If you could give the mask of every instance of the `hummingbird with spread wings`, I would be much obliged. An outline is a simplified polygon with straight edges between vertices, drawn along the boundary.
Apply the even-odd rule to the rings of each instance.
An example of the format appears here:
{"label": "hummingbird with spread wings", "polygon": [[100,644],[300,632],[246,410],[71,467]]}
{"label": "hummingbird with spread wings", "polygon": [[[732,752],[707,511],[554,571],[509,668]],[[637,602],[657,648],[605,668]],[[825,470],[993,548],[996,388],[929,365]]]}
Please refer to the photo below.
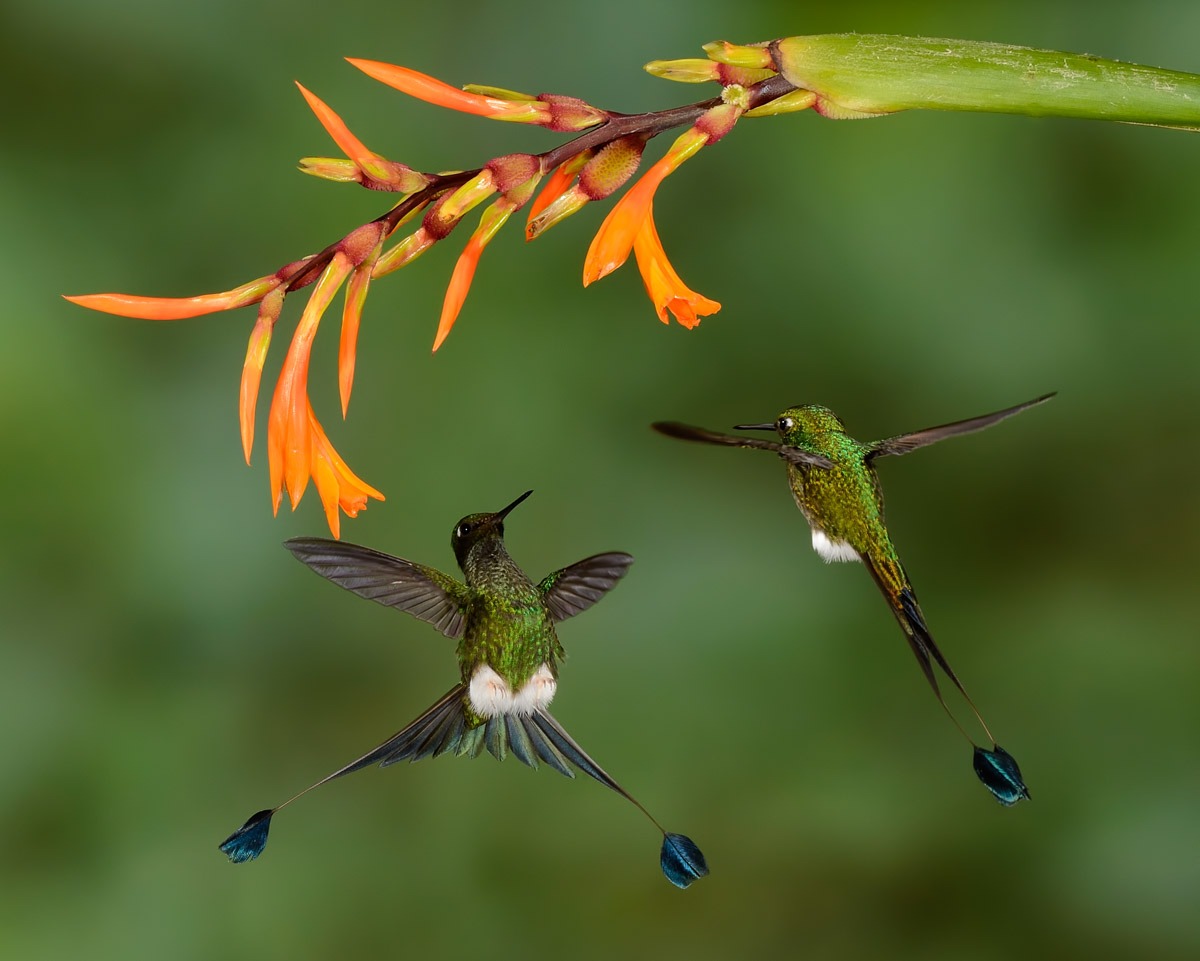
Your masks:
{"label": "hummingbird with spread wings", "polygon": [[[1052,398],[1053,392],[1012,407],[973,418],[871,442],[862,442],[850,436],[840,418],[828,408],[816,405],[790,406],[771,423],[736,425],[738,430],[775,431],[779,441],[724,434],[676,422],[654,422],[653,429],[670,437],[719,445],[774,451],[785,463],[793,499],[810,525],[813,550],[826,561],[862,562],[886,599],[941,707],[974,748],[973,765],[976,775],[1001,804],[1008,806],[1030,797],[1015,758],[998,745],[956,674],[933,639],[915,593],[885,526],[882,491],[874,463],[878,457],[904,454],[954,436],[980,431]],[[935,662],[966,702],[992,746],[988,749],[976,743],[949,708],[938,685]]]}
{"label": "hummingbird with spread wings", "polygon": [[460,520],[452,532],[452,546],[466,583],[433,568],[348,543],[317,538],[294,538],[284,546],[315,572],[354,593],[430,623],[444,635],[456,640],[461,680],[416,719],[375,748],[273,808],[258,812],[219,846],[236,864],[256,858],[264,850],[272,815],[320,785],[375,764],[383,766],[447,754],[475,757],[485,750],[502,761],[509,752],[533,769],[540,762],[573,779],[572,765],[631,802],[648,817],[663,836],[659,865],[669,882],[683,889],[709,872],[703,853],[687,836],[667,832],[649,812],[582,749],[547,710],[557,689],[558,663],[564,655],[555,625],[591,607],[625,575],[634,558],[623,552],[597,554],[532,582],[506,551],[503,538],[505,517],[530,494],[530,490],[498,512],[472,514]]}

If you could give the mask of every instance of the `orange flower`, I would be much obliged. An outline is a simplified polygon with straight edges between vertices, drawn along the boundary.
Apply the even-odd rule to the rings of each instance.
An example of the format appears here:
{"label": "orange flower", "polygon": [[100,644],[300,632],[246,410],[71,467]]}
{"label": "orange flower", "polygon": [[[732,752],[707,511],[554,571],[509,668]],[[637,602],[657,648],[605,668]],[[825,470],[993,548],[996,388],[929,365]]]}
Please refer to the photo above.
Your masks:
{"label": "orange flower", "polygon": [[473,278],[478,261],[484,249],[500,228],[507,220],[515,208],[513,203],[501,198],[489,207],[481,217],[479,225],[468,241],[454,268],[446,293],[432,350],[436,353],[452,328],[464,302]]}
{"label": "orange flower", "polygon": [[329,441],[315,415],[310,404],[306,402],[310,447],[309,456],[312,476],[324,508],[329,528],[335,538],[340,538],[340,523],[339,508],[351,518],[366,507],[368,498],[385,499],[381,493],[360,479],[350,470]]}
{"label": "orange flower", "polygon": [[585,259],[583,285],[587,286],[614,271],[624,263],[632,249],[634,240],[650,209],[655,191],[664,179],[708,142],[708,134],[693,127],[680,136],[664,156],[652,166],[616,204],[606,217],[592,241]]}
{"label": "orange flower", "polygon": [[532,239],[539,231],[535,231],[531,234],[529,225],[548,207],[560,197],[573,183],[579,171],[593,155],[593,151],[581,151],[556,168],[550,176],[533,202],[527,218],[526,239]]}
{"label": "orange flower", "polygon": [[447,108],[499,120],[532,123],[547,123],[551,121],[552,109],[550,105],[536,100],[513,100],[467,92],[409,68],[371,60],[347,58],[349,62],[372,78],[421,100]]}
{"label": "orange flower", "polygon": [[720,303],[707,298],[687,287],[670,264],[656,230],[651,205],[633,242],[634,253],[647,291],[662,322],[669,323],[666,315],[669,310],[678,323],[690,330],[698,325],[700,317],[710,315],[720,310]]}
{"label": "orange flower", "polygon": [[340,180],[353,179],[378,189],[386,188],[405,193],[416,191],[429,183],[429,179],[406,165],[390,161],[367,148],[349,129],[336,112],[297,81],[298,88],[321,124],[337,145],[353,163],[359,174],[352,178],[340,170],[340,162],[309,158],[301,161],[301,170],[320,176]]}
{"label": "orange flower", "polygon": [[250,465],[253,442],[255,413],[262,372],[274,325],[282,310],[285,292],[282,287],[273,291],[263,299],[255,326],[252,330],[243,367],[239,391],[239,419],[240,431],[246,463]]}
{"label": "orange flower", "polygon": [[255,280],[229,291],[184,298],[149,297],[116,293],[80,295],[63,295],[64,299],[83,307],[107,313],[140,319],[163,320],[185,319],[257,303],[289,277],[285,270]]}
{"label": "orange flower", "polygon": [[321,318],[337,290],[352,270],[351,259],[340,250],[333,257],[316,284],[295,331],[273,395],[268,424],[268,458],[273,508],[277,513],[284,487],[288,490],[293,510],[298,505],[311,474],[311,442],[308,412],[307,379],[312,344]]}

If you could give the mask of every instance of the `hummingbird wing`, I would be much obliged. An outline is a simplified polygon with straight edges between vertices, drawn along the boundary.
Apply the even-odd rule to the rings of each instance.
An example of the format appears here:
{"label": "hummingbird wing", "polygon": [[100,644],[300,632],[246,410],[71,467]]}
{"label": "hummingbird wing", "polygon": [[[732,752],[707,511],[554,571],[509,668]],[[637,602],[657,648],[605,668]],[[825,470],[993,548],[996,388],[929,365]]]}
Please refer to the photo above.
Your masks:
{"label": "hummingbird wing", "polygon": [[878,456],[905,454],[922,447],[928,446],[947,438],[982,430],[1025,410],[1043,403],[1055,396],[1057,392],[1052,392],[1012,407],[977,417],[930,428],[877,441],[869,445],[866,455],[868,459]]}
{"label": "hummingbird wing", "polygon": [[563,621],[585,610],[594,604],[626,574],[634,559],[626,552],[611,552],[592,556],[548,575],[539,583],[538,587],[555,621]]}
{"label": "hummingbird wing", "polygon": [[662,434],[679,439],[703,442],[723,446],[730,446],[772,451],[794,464],[801,464],[828,469],[833,466],[832,462],[824,456],[777,442],[742,436],[725,434],[677,422],[653,422],[651,428]]}
{"label": "hummingbird wing", "polygon": [[460,638],[463,632],[465,609],[470,596],[469,588],[455,579],[433,568],[357,545],[321,538],[292,538],[283,545],[298,559],[322,576],[360,596],[404,612],[433,625],[447,637]]}

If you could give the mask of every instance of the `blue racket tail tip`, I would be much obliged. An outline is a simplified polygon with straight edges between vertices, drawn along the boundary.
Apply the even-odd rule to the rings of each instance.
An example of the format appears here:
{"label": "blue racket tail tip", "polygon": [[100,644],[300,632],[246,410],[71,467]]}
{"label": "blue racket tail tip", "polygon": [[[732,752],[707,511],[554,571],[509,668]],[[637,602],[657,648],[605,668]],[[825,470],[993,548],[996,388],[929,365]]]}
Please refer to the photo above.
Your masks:
{"label": "blue racket tail tip", "polygon": [[664,835],[660,858],[660,863],[664,876],[676,887],[686,889],[695,881],[707,875],[709,871],[704,855],[695,843],[688,837],[680,834],[669,833]]}
{"label": "blue racket tail tip", "polygon": [[998,745],[994,745],[991,751],[976,746],[974,750],[973,767],[978,778],[1000,803],[1005,806],[1011,806],[1023,799],[1031,798],[1015,758]]}
{"label": "blue racket tail tip", "polygon": [[260,855],[266,846],[271,819],[276,809],[269,809],[255,813],[236,831],[220,844],[220,850],[234,863],[241,863],[255,859]]}

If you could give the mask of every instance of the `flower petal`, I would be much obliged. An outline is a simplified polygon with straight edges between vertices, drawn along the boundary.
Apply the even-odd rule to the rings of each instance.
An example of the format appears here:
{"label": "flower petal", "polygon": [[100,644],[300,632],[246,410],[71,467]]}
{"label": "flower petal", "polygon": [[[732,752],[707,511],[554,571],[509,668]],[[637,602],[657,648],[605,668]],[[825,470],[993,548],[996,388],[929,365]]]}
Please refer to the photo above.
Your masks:
{"label": "flower petal", "polygon": [[526,223],[526,240],[533,239],[539,231],[531,231],[531,225],[538,215],[560,197],[572,184],[579,171],[592,155],[592,151],[582,151],[557,167],[545,183],[530,207]]}
{"label": "flower petal", "polygon": [[634,241],[634,252],[648,294],[653,302],[660,321],[668,323],[667,314],[669,310],[681,326],[691,329],[698,325],[700,317],[712,314],[720,310],[721,304],[690,289],[680,278],[667,257],[656,229],[652,204]]}
{"label": "flower petal", "polygon": [[352,517],[367,506],[367,499],[371,497],[383,501],[385,496],[353,474],[329,441],[309,403],[307,413],[311,451],[312,476],[323,506],[329,528],[335,538],[340,537],[340,510]]}
{"label": "flower petal", "polygon": [[334,255],[316,283],[293,336],[274,394],[268,426],[268,449],[273,499],[277,510],[282,488],[286,486],[293,509],[298,505],[310,476],[311,460],[311,445],[307,412],[307,377],[312,345],[320,320],[336,292],[353,268],[346,253],[339,252]]}
{"label": "flower petal", "polygon": [[283,282],[277,273],[247,283],[229,291],[182,298],[152,297],[115,293],[80,295],[63,295],[66,300],[87,308],[107,313],[139,319],[164,320],[183,319],[237,308],[258,302]]}
{"label": "flower petal", "polygon": [[363,309],[367,295],[374,264],[378,257],[378,249],[375,255],[356,267],[347,286],[339,344],[338,370],[340,398],[343,416],[346,416],[354,378],[356,359],[356,344]]}
{"label": "flower petal", "polygon": [[693,127],[679,136],[665,155],[651,167],[617,203],[605,219],[592,241],[585,259],[583,282],[585,287],[607,275],[622,265],[628,257],[635,237],[642,224],[658,187],[665,178],[709,141],[708,134]]}
{"label": "flower petal", "polygon": [[467,295],[479,259],[484,249],[513,211],[514,205],[502,198],[489,207],[481,217],[479,226],[469,239],[455,266],[445,297],[433,348],[434,353],[438,350],[453,326]]}
{"label": "flower petal", "polygon": [[321,124],[340,149],[361,168],[365,164],[381,158],[364,145],[349,129],[336,112],[297,81],[296,85]]}
{"label": "flower petal", "polygon": [[244,363],[239,392],[239,418],[241,438],[246,462],[250,464],[253,442],[255,413],[262,372],[274,325],[280,315],[285,295],[284,288],[278,288],[263,299],[257,319],[251,334]]}
{"label": "flower petal", "polygon": [[510,100],[466,92],[413,69],[372,60],[347,58],[348,62],[376,80],[424,101],[447,108],[500,120],[540,123],[551,120],[551,106],[538,101]]}

